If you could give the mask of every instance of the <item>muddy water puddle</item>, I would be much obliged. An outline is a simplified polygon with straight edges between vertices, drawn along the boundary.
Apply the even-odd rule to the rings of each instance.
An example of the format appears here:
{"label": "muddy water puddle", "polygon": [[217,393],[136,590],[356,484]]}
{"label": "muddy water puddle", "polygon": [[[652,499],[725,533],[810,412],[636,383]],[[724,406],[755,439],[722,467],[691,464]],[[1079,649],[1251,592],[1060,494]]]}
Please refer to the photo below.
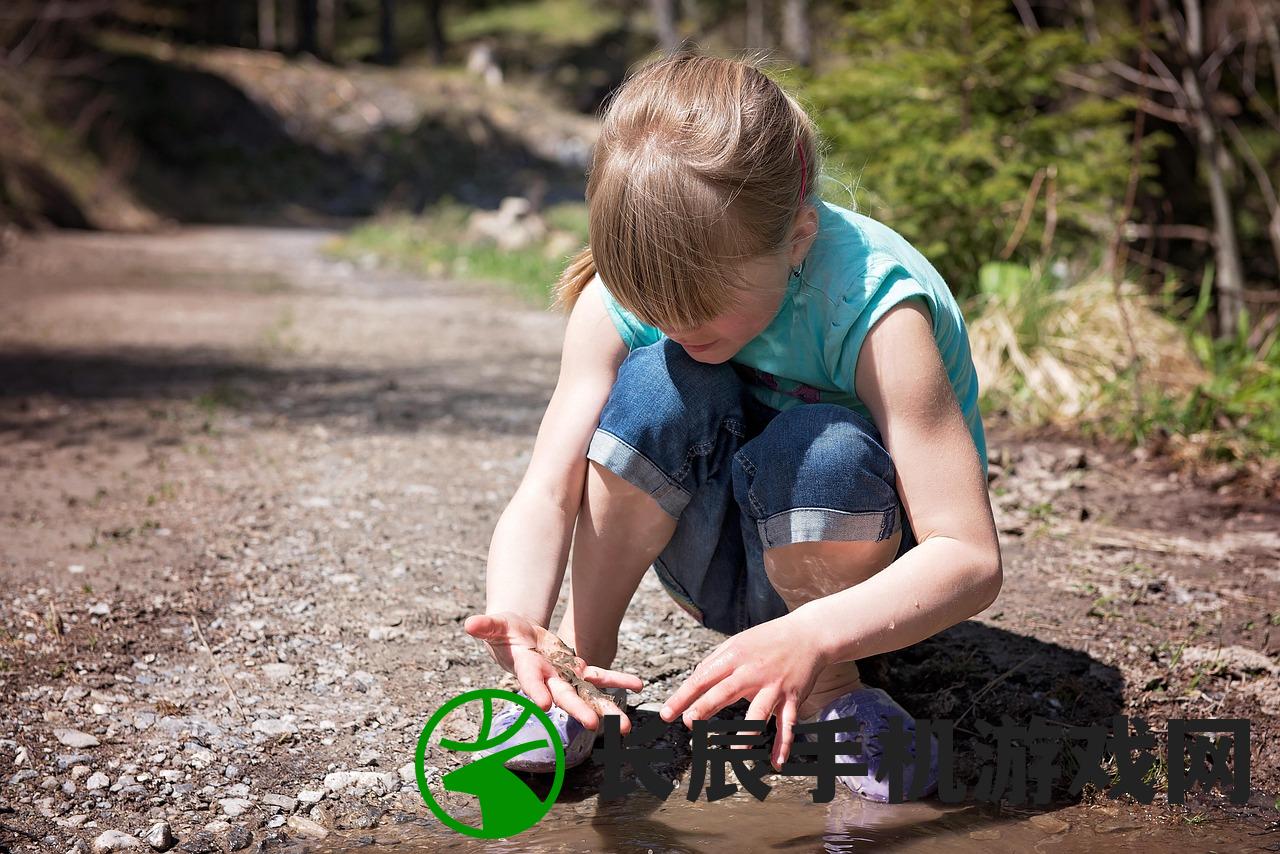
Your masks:
{"label": "muddy water puddle", "polygon": [[1235,852],[1280,851],[1280,827],[1269,833],[1266,824],[1226,818],[1189,821],[1178,818],[1155,819],[1128,814],[1123,807],[1070,805],[1048,812],[971,803],[948,805],[935,800],[892,805],[868,802],[841,791],[831,803],[812,803],[806,785],[777,785],[763,802],[742,791],[714,802],[689,802],[678,788],[665,802],[642,792],[609,802],[590,797],[575,803],[561,800],[543,820],[527,831],[505,839],[479,840],[459,834],[430,819],[380,829],[376,837],[336,839],[332,835],[319,850],[396,854],[424,852],[634,852],[638,854],[682,854],[686,852],[859,852],[863,851],[987,853],[992,852],[1050,852],[1054,854],[1098,854],[1102,852]]}

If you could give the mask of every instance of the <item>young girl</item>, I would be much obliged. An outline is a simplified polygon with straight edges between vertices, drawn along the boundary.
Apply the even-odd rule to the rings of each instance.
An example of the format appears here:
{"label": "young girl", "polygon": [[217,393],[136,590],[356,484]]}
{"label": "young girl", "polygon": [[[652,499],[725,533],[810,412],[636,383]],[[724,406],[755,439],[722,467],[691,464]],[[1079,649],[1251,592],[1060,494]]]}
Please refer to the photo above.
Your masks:
{"label": "young girl", "polygon": [[[588,179],[590,244],[564,272],[557,293],[569,312],[560,375],[522,482],[495,528],[489,555],[486,614],[469,616],[464,627],[554,720],[572,766],[588,756],[600,717],[540,653],[561,640],[575,648],[577,676],[608,691],[626,734],[625,691],[644,687],[637,676],[611,670],[621,618],[650,565],[668,591],[701,624],[727,635],[668,699],[659,716],[688,726],[745,697],[748,719],[778,723],[771,760],[777,769],[790,753],[794,723],[852,717],[861,728],[861,750],[837,761],[866,763],[867,774],[840,777],[856,794],[882,801],[888,798],[876,736],[897,715],[913,730],[913,719],[882,690],[861,685],[855,660],[914,644],[988,607],[1002,586],[1002,562],[986,485],[986,447],[965,323],[950,290],[927,260],[890,227],[815,197],[819,147],[812,122],[795,100],[750,63],[681,53],[633,73],[608,106]],[[546,627],[557,600],[572,541],[571,599],[555,636]],[[554,750],[543,746],[506,762],[515,770],[554,770]],[[546,738],[533,720],[505,748]],[[937,776],[934,741],[927,774],[915,791],[930,792]],[[511,707],[494,722],[501,729],[518,716]]]}

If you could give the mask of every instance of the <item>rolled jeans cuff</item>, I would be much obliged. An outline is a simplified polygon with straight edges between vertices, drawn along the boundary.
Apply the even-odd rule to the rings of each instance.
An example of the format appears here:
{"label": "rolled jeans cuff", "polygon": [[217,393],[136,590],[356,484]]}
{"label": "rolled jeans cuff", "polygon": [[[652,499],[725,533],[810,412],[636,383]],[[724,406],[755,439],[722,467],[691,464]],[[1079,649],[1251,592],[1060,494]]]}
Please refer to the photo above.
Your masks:
{"label": "rolled jeans cuff", "polygon": [[691,499],[690,493],[673,481],[654,463],[639,451],[603,428],[596,428],[587,452],[587,458],[598,463],[623,479],[654,497],[665,512],[677,520]]}
{"label": "rolled jeans cuff", "polygon": [[800,542],[823,541],[881,541],[891,536],[899,525],[899,505],[881,511],[848,512],[826,508],[796,508],[774,514],[756,522],[763,548],[771,548]]}

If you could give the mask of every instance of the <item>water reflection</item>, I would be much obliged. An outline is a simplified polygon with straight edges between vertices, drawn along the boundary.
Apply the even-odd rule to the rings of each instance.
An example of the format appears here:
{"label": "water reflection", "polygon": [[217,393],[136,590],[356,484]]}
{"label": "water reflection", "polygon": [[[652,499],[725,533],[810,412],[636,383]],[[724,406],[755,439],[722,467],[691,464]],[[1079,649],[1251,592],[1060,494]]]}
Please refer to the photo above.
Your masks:
{"label": "water reflection", "polygon": [[1098,854],[1102,852],[1147,852],[1168,847],[1184,852],[1280,851],[1280,828],[1242,820],[1218,819],[1194,823],[1136,815],[1120,805],[1066,805],[1050,811],[1002,808],[986,804],[942,804],[935,799],[901,804],[876,804],[840,791],[830,804],[813,804],[805,782],[777,778],[775,787],[763,802],[742,791],[716,802],[688,801],[679,788],[665,802],[640,791],[614,801],[560,802],[536,827],[508,839],[481,840],[464,837],[428,818],[383,829],[374,842],[329,838],[322,850],[365,852],[369,854],[416,854],[420,852],[585,852],[606,851],[627,854],[688,854],[711,851],[842,852],[956,852],[962,854],[997,852],[1043,852],[1047,854]]}

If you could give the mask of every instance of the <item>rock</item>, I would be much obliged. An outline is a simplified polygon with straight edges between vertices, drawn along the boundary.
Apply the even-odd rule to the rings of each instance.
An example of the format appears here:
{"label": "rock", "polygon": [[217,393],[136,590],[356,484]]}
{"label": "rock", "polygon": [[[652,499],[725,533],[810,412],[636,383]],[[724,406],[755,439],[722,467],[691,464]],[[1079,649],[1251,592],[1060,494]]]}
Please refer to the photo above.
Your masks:
{"label": "rock", "polygon": [[542,217],[538,215],[529,199],[514,196],[502,199],[498,211],[476,211],[469,217],[466,230],[469,238],[493,241],[501,249],[508,251],[520,249],[544,238],[547,232],[547,227]]}
{"label": "rock", "polygon": [[253,805],[249,800],[242,798],[225,798],[220,800],[220,806],[224,815],[234,818],[242,815]]}
{"label": "rock", "polygon": [[256,850],[260,853],[274,849],[283,847],[289,843],[289,835],[277,830],[266,834],[260,840]]}
{"label": "rock", "polygon": [[377,807],[356,802],[341,806],[336,821],[337,826],[342,829],[372,829],[378,826],[385,811]]}
{"label": "rock", "polygon": [[292,812],[295,808],[297,804],[297,800],[291,797],[285,795],[274,793],[266,793],[261,798],[262,803],[278,807],[286,811]]}
{"label": "rock", "polygon": [[53,731],[55,738],[64,745],[74,748],[81,749],[99,746],[100,742],[95,736],[78,730],[58,728]]}
{"label": "rock", "polygon": [[238,778],[241,774],[241,770],[239,766],[232,764],[228,764],[224,770],[224,777],[233,780]]}
{"label": "rock", "polygon": [[398,773],[402,781],[411,783],[416,781],[416,771],[415,764],[411,762],[402,766],[398,769]]}
{"label": "rock", "polygon": [[262,718],[255,721],[252,726],[253,731],[265,734],[270,737],[278,737],[297,734],[299,730],[297,726],[291,722],[276,719]]}
{"label": "rock", "polygon": [[362,693],[368,693],[376,685],[376,677],[366,671],[358,670],[353,672],[347,681],[347,684],[354,689]]}
{"label": "rock", "polygon": [[143,846],[142,840],[136,837],[117,830],[107,830],[96,837],[93,843],[93,850],[96,854],[124,850],[137,849]]}
{"label": "rock", "polygon": [[104,602],[99,602],[89,607],[87,610],[90,615],[97,616],[106,616],[110,614],[111,610],[109,604]]}
{"label": "rock", "polygon": [[59,771],[64,771],[73,767],[93,760],[92,756],[88,754],[59,754],[56,759],[56,766]]}
{"label": "rock", "polygon": [[297,800],[305,804],[315,804],[320,802],[325,796],[325,791],[321,790],[305,790],[298,791]]}
{"label": "rock", "polygon": [[374,750],[365,750],[358,753],[357,764],[362,767],[371,766],[376,766],[379,764],[380,754]]}
{"label": "rock", "polygon": [[259,668],[260,672],[267,678],[272,681],[284,681],[289,679],[293,674],[295,670],[294,666],[286,663],[275,662],[266,664]]}
{"label": "rock", "polygon": [[289,817],[286,823],[287,828],[300,836],[311,839],[323,839],[329,834],[328,830],[322,825],[310,819],[297,815]]}
{"label": "rock", "polygon": [[1029,819],[1030,823],[1045,833],[1053,834],[1062,833],[1069,829],[1069,824],[1062,820],[1047,814],[1034,815]]}
{"label": "rock", "polygon": [[253,835],[247,828],[241,825],[238,825],[231,828],[228,834],[227,841],[227,846],[229,851],[238,851],[248,847],[253,842]]}
{"label": "rock", "polygon": [[337,792],[356,791],[366,791],[381,795],[398,789],[400,782],[398,774],[393,772],[344,771],[329,773],[324,779],[324,785],[328,790]]}
{"label": "rock", "polygon": [[90,849],[82,839],[76,839],[72,845],[65,854],[89,854]]}
{"label": "rock", "polygon": [[206,831],[198,831],[180,845],[178,850],[191,854],[213,854],[218,851],[217,840],[213,833]]}
{"label": "rock", "polygon": [[110,785],[110,780],[103,772],[95,772],[89,777],[85,783],[85,788],[91,791],[106,788]]}
{"label": "rock", "polygon": [[969,838],[974,840],[989,841],[997,840],[1001,838],[1001,831],[997,829],[986,829],[982,830],[977,830],[969,832]]}
{"label": "rock", "polygon": [[230,830],[232,825],[228,822],[222,819],[217,819],[207,823],[204,827],[204,830],[213,834],[218,834],[226,832]]}
{"label": "rock", "polygon": [[176,841],[167,822],[161,821],[153,824],[144,837],[147,844],[153,849],[159,851],[167,851],[175,845]]}

